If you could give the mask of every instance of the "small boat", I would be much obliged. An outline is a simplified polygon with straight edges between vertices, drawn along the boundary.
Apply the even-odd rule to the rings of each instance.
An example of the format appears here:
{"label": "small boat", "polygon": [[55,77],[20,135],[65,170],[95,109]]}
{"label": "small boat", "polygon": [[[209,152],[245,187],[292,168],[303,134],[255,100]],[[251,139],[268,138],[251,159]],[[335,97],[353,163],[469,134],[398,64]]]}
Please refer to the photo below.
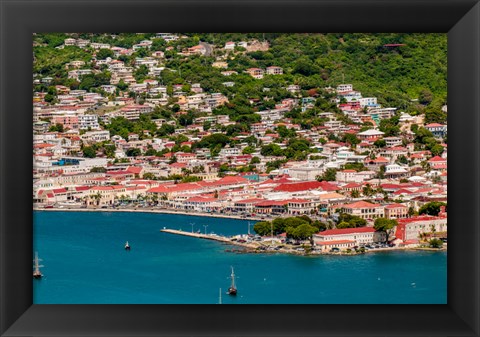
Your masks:
{"label": "small boat", "polygon": [[131,247],[130,246],[128,242],[128,240],[125,245],[125,250],[130,250]]}
{"label": "small boat", "polygon": [[235,285],[235,276],[233,267],[231,267],[232,271],[231,276],[231,284],[229,288],[227,294],[235,296],[237,293],[237,289]]}
{"label": "small boat", "polygon": [[43,267],[43,265],[39,265],[39,261],[41,261],[42,260],[38,258],[38,254],[39,253],[35,252],[35,259],[32,261],[34,261],[34,265],[33,278],[37,279],[41,279],[43,276],[43,275],[40,271],[40,267]]}

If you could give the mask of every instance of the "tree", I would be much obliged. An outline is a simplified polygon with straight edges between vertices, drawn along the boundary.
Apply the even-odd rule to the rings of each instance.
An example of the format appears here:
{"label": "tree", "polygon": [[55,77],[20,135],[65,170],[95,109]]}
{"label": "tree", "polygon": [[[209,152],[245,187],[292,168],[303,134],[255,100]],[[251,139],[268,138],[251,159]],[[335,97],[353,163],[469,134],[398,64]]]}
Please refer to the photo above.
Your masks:
{"label": "tree", "polygon": [[284,151],[276,144],[271,143],[262,147],[260,153],[264,156],[282,156],[284,153]]}
{"label": "tree", "polygon": [[254,165],[255,164],[259,164],[260,162],[260,158],[256,156],[252,157],[252,158],[250,162],[250,164]]}
{"label": "tree", "polygon": [[312,235],[318,232],[317,228],[309,224],[305,223],[300,225],[293,230],[292,236],[294,239],[301,240],[305,240],[310,239],[314,236]]}
{"label": "tree", "polygon": [[441,240],[437,238],[434,238],[430,240],[429,243],[430,248],[435,248],[437,249],[442,248],[443,244],[442,240]]}
{"label": "tree", "polygon": [[137,82],[143,82],[148,73],[148,69],[146,65],[143,64],[139,66],[134,73],[134,76]]}
{"label": "tree", "polygon": [[143,179],[150,180],[156,180],[156,178],[155,174],[151,173],[152,172],[148,172],[143,174]]}
{"label": "tree", "polygon": [[339,229],[350,228],[354,228],[356,227],[348,222],[344,221],[341,222],[335,226]]}
{"label": "tree", "polygon": [[385,233],[385,242],[388,242],[389,238],[389,236],[391,233],[393,228],[398,225],[397,221],[395,219],[377,218],[374,223],[374,228],[376,231]]}
{"label": "tree", "polygon": [[145,153],[145,156],[155,156],[157,153],[158,152],[154,149],[153,148],[149,148]]}
{"label": "tree", "polygon": [[51,94],[46,94],[44,98],[45,102],[51,103],[52,102],[55,100],[55,96]]}
{"label": "tree", "polygon": [[358,216],[352,215],[346,213],[342,213],[339,215],[337,228],[339,228],[338,226],[343,222],[347,223],[346,224],[342,224],[341,227],[346,228],[350,228],[365,227],[367,224],[366,220]]}
{"label": "tree", "polygon": [[89,171],[92,173],[104,173],[108,170],[104,167],[94,167]]}
{"label": "tree", "polygon": [[256,233],[261,236],[265,236],[270,235],[271,231],[272,224],[269,222],[263,221],[261,222],[257,222],[254,226],[253,228]]}
{"label": "tree", "polygon": [[317,180],[320,181],[335,181],[336,179],[336,174],[337,170],[334,168],[327,168],[325,172],[320,176],[317,177]]}
{"label": "tree", "polygon": [[204,131],[208,131],[211,127],[211,122],[209,121],[205,121],[203,124],[203,129]]}
{"label": "tree", "polygon": [[382,148],[386,146],[386,141],[383,139],[379,139],[374,142],[374,146],[379,147],[377,148]]}
{"label": "tree", "polygon": [[360,196],[360,192],[357,190],[353,190],[351,193],[351,197],[354,198],[359,198]]}
{"label": "tree", "polygon": [[349,144],[354,148],[357,147],[355,146],[361,142],[359,138],[357,138],[354,134],[346,133],[343,138],[344,142],[348,143]]}
{"label": "tree", "polygon": [[101,48],[96,54],[96,58],[99,60],[103,60],[107,58],[108,57],[113,58],[114,56],[114,54],[112,50],[105,48]]}
{"label": "tree", "polygon": [[430,150],[433,156],[439,156],[443,153],[444,149],[443,145],[437,144],[430,148]]}
{"label": "tree", "polygon": [[96,156],[96,150],[91,146],[87,146],[83,148],[82,153],[83,151],[83,156],[87,158],[95,158]]}
{"label": "tree", "polygon": [[64,132],[64,128],[63,124],[58,124],[58,123],[54,125],[49,128],[49,132],[58,132],[62,133]]}
{"label": "tree", "polygon": [[253,154],[251,153],[255,152],[255,147],[251,146],[247,146],[242,150],[242,154]]}
{"label": "tree", "polygon": [[419,103],[426,105],[432,102],[433,98],[433,93],[428,89],[424,89],[420,91],[418,101],[419,99]]}
{"label": "tree", "polygon": [[425,214],[434,216],[438,216],[440,209],[441,206],[446,206],[447,204],[443,202],[440,202],[435,201],[427,203],[420,207],[419,212],[419,214]]}
{"label": "tree", "polygon": [[375,194],[375,190],[372,188],[370,184],[367,184],[367,185],[363,187],[362,192],[364,196],[373,196],[371,195]]}
{"label": "tree", "polygon": [[128,84],[125,83],[123,79],[122,79],[117,83],[116,87],[122,91],[124,91],[128,88]]}
{"label": "tree", "polygon": [[141,150],[138,148],[130,148],[126,151],[126,155],[129,157],[133,157],[140,156],[141,154]]}
{"label": "tree", "polygon": [[90,199],[91,197],[94,201],[95,200],[97,206],[99,206],[100,201],[102,197],[102,194],[101,196],[100,192],[95,193],[97,194],[90,195]]}

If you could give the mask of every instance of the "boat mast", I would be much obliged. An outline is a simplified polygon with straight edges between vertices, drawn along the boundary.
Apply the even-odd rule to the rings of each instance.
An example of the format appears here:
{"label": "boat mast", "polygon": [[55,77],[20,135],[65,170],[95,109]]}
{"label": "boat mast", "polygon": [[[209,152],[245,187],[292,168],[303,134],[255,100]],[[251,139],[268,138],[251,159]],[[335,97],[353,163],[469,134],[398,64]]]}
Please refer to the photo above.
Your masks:
{"label": "boat mast", "polygon": [[219,289],[219,303],[217,304],[222,304],[222,292],[220,287]]}
{"label": "boat mast", "polygon": [[42,260],[38,258],[38,252],[35,252],[35,256],[34,263],[35,269],[34,273],[37,275],[41,275],[40,271],[40,267],[44,267],[41,265],[39,265],[39,261],[41,261]]}
{"label": "boat mast", "polygon": [[232,271],[231,278],[231,288],[234,289],[235,289],[235,276],[233,267],[231,267]]}

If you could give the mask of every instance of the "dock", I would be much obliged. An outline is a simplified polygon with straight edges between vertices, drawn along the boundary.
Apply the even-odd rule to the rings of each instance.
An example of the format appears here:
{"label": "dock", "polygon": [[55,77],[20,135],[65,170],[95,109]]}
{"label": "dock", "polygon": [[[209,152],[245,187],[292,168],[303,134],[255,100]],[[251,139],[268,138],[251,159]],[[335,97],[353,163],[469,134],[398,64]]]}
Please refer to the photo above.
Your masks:
{"label": "dock", "polygon": [[240,246],[252,249],[256,249],[258,246],[258,244],[252,243],[241,243],[236,241],[232,241],[231,238],[214,234],[204,234],[179,230],[169,229],[161,229],[160,232],[168,233],[170,234],[186,236],[216,241],[227,243],[233,245]]}

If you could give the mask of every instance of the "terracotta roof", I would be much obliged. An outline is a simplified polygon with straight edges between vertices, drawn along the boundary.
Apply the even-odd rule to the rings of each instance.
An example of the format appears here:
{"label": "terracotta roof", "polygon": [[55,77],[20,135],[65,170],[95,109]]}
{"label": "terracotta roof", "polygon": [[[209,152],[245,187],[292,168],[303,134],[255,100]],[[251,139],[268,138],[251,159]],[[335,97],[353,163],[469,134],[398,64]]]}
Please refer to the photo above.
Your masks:
{"label": "terracotta roof", "polygon": [[329,241],[317,242],[318,245],[326,246],[331,245],[341,244],[350,243],[355,243],[355,241],[353,240],[332,240],[334,241]]}
{"label": "terracotta roof", "polygon": [[251,198],[253,199],[247,199],[236,201],[235,204],[247,204],[249,203],[256,204],[260,202],[265,201],[265,199],[255,198]]}
{"label": "terracotta roof", "polygon": [[317,233],[316,235],[320,236],[339,235],[349,234],[360,233],[372,233],[376,230],[372,227],[357,227],[359,228],[354,228],[334,229],[326,230],[322,232]]}
{"label": "terracotta roof", "polygon": [[403,208],[408,208],[408,207],[402,204],[398,203],[393,203],[395,204],[390,204],[385,207],[387,209]]}
{"label": "terracotta roof", "polygon": [[436,156],[428,160],[428,162],[446,162],[446,159],[443,158],[439,156]]}
{"label": "terracotta roof", "polygon": [[356,202],[342,206],[345,208],[351,208],[355,209],[366,208],[374,208],[381,207],[381,205],[377,204],[370,203],[365,201],[360,201]]}
{"label": "terracotta roof", "polygon": [[138,167],[130,166],[125,170],[132,173],[137,174],[142,173],[140,172],[144,169],[142,167]]}
{"label": "terracotta roof", "polygon": [[312,190],[321,188],[322,184],[320,182],[316,181],[306,181],[308,182],[288,183],[281,184],[273,189],[273,191],[292,192],[301,191]]}
{"label": "terracotta roof", "polygon": [[281,206],[286,205],[288,204],[288,200],[275,201],[273,200],[265,200],[265,201],[257,203],[256,206]]}
{"label": "terracotta roof", "polygon": [[194,202],[201,203],[199,202],[209,203],[218,201],[219,200],[215,198],[201,197],[192,197],[187,199],[187,202]]}

